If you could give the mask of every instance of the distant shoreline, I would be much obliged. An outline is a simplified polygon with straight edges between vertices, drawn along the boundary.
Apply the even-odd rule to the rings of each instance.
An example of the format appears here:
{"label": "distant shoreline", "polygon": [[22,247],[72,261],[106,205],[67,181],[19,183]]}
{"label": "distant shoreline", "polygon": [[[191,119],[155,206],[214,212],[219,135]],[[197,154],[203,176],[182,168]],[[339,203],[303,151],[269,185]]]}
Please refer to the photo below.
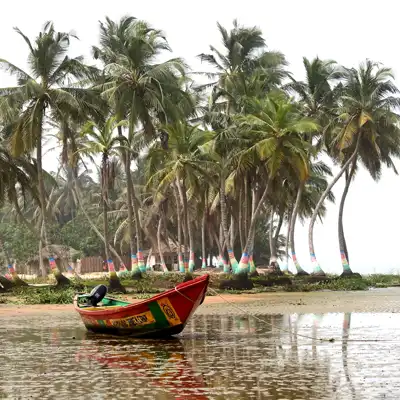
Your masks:
{"label": "distant shoreline", "polygon": [[[400,313],[400,287],[377,289],[366,291],[325,291],[305,293],[300,291],[291,293],[283,292],[248,294],[222,294],[222,296],[207,296],[202,306],[195,313],[199,315],[218,314],[231,315],[260,314],[320,313],[353,312],[386,313]],[[0,320],[29,315],[34,315],[60,313],[74,313],[73,304],[42,304],[34,305],[0,304]],[[134,295],[127,295],[126,298],[135,303]],[[143,301],[137,298],[136,302]]]}

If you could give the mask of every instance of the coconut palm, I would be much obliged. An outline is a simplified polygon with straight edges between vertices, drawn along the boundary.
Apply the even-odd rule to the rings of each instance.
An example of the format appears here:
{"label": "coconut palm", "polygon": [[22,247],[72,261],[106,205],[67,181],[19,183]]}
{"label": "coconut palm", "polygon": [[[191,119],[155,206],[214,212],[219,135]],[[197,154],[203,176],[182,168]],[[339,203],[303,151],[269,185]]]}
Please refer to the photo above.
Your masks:
{"label": "coconut palm", "polygon": [[390,69],[383,68],[377,63],[368,60],[357,69],[345,69],[343,86],[337,111],[337,125],[332,132],[333,138],[333,155],[340,160],[341,168],[339,172],[325,190],[316,206],[310,222],[309,233],[309,244],[311,257],[315,265],[314,271],[319,274],[323,274],[315,258],[313,238],[313,228],[319,208],[329,192],[342,175],[347,172],[345,189],[342,196],[339,214],[339,242],[344,276],[352,274],[345,252],[345,244],[342,221],[344,204],[359,158],[374,177],[378,177],[383,163],[394,168],[392,157],[398,155],[399,136],[400,132],[397,126],[400,117],[393,111],[400,103],[395,96],[399,91],[392,81],[393,77]]}
{"label": "coconut palm", "polygon": [[171,184],[176,186],[183,211],[183,225],[185,261],[189,261],[189,271],[193,271],[194,261],[193,222],[191,221],[188,203],[188,192],[189,188],[193,193],[199,193],[201,183],[207,175],[207,169],[210,164],[209,160],[199,151],[199,147],[211,138],[210,134],[202,130],[197,126],[191,126],[184,122],[179,122],[162,127],[169,137],[169,145],[168,150],[161,149],[158,142],[149,153],[149,170],[151,170],[151,165],[155,164],[160,165],[161,160],[161,168],[153,174],[149,176],[149,185],[155,184],[158,192],[163,192],[169,188]]}
{"label": "coconut palm", "polygon": [[[67,115],[80,115],[88,113],[96,114],[100,111],[96,106],[96,99],[93,91],[85,88],[77,84],[68,86],[71,81],[78,82],[93,76],[98,72],[95,68],[86,66],[82,61],[83,57],[70,58],[67,54],[71,38],[77,37],[73,33],[57,32],[52,22],[47,22],[42,30],[33,42],[17,28],[15,30],[24,40],[28,47],[28,59],[29,73],[4,59],[0,59],[0,67],[17,79],[17,86],[9,87],[0,89],[0,112],[5,122],[7,130],[12,136],[12,146],[14,154],[19,155],[36,149],[37,175],[37,182],[43,221],[45,244],[47,246],[46,219],[46,196],[44,184],[42,162],[42,145],[43,133],[47,123],[50,118],[61,120]],[[67,281],[61,274],[56,273],[58,282]]]}
{"label": "coconut palm", "polygon": [[[101,86],[104,96],[112,105],[119,121],[125,117],[129,119],[129,128],[128,139],[131,144],[137,126],[141,124],[148,139],[154,139],[157,135],[155,124],[159,121],[164,123],[177,118],[182,110],[192,107],[190,96],[181,88],[180,80],[185,74],[186,67],[181,59],[172,59],[163,63],[157,63],[156,59],[165,51],[171,50],[162,32],[152,28],[145,22],[128,16],[123,18],[117,23],[107,18],[105,23],[100,22],[100,47],[93,47],[94,57],[101,59],[104,65],[105,81]],[[130,151],[123,151],[122,156],[124,161],[127,178],[127,199],[128,225],[131,247],[131,254],[133,254],[133,214],[135,215],[137,246],[140,255],[143,248],[143,242],[137,201],[130,171],[132,155]],[[122,135],[122,128],[119,126],[119,134]]]}
{"label": "coconut palm", "polygon": [[248,253],[252,248],[253,232],[257,218],[272,187],[274,179],[286,173],[290,172],[301,181],[307,178],[309,174],[309,159],[307,155],[308,142],[304,134],[311,134],[318,131],[319,125],[312,119],[303,117],[295,103],[281,94],[267,96],[264,100],[253,100],[250,106],[253,110],[252,114],[239,118],[241,129],[247,130],[246,135],[249,141],[248,148],[240,151],[238,161],[238,168],[243,168],[247,165],[258,164],[260,169],[265,168],[265,185],[254,210],[247,235],[240,265],[239,273],[246,272]]}
{"label": "coconut palm", "polygon": [[213,87],[212,99],[214,104],[220,99],[223,106],[219,110],[229,114],[240,111],[243,104],[243,100],[253,94],[264,95],[279,84],[287,74],[283,67],[287,64],[284,57],[280,52],[270,52],[266,50],[266,44],[260,29],[256,27],[246,27],[239,25],[238,20],[233,20],[233,28],[229,31],[217,22],[218,29],[221,35],[223,51],[218,50],[215,46],[210,46],[211,54],[199,54],[200,61],[207,62],[217,72],[206,74],[215,80],[203,87]]}
{"label": "coconut palm", "polygon": [[[90,121],[82,128],[82,135],[86,138],[81,144],[79,151],[81,154],[90,156],[101,155],[101,168],[100,166],[101,175],[102,205],[103,209],[103,228],[105,251],[107,261],[110,275],[110,288],[113,290],[124,290],[115,271],[110,252],[110,241],[108,220],[109,202],[109,192],[112,187],[112,178],[113,172],[111,166],[111,157],[116,154],[121,146],[121,138],[115,135],[114,133],[118,126],[125,122],[117,122],[116,116],[111,116],[103,123],[97,123]],[[138,271],[132,271],[135,273],[141,273]]]}

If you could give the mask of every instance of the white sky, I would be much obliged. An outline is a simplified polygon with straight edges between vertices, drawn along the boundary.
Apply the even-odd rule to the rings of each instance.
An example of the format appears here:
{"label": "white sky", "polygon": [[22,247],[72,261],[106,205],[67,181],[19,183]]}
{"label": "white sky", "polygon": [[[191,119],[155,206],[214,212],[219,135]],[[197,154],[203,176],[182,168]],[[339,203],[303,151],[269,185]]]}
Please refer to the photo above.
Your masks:
{"label": "white sky", "polygon": [[[356,66],[366,58],[381,62],[394,70],[396,77],[400,71],[400,62],[396,44],[399,8],[395,1],[347,0],[328,1],[316,0],[288,0],[280,2],[272,1],[203,0],[191,8],[190,2],[174,0],[167,1],[155,0],[151,1],[103,0],[94,1],[73,0],[63,3],[46,0],[33,1],[21,0],[7,3],[2,9],[0,20],[0,56],[20,66],[26,66],[26,46],[21,37],[11,29],[16,25],[31,38],[37,34],[45,21],[52,20],[59,31],[75,30],[81,41],[73,43],[71,55],[84,54],[90,61],[90,46],[98,42],[98,21],[107,16],[115,20],[127,14],[149,21],[153,26],[166,32],[174,56],[183,57],[195,71],[205,70],[195,56],[202,52],[207,52],[209,44],[219,46],[220,40],[216,25],[217,20],[228,28],[235,17],[244,25],[256,25],[261,28],[270,49],[282,51],[290,63],[290,69],[299,80],[303,78],[302,56],[310,58],[316,57],[333,59],[344,66]],[[352,185],[345,207],[345,228],[352,270],[362,273],[400,271],[400,264],[392,252],[398,242],[397,231],[400,220],[398,208],[398,190],[400,179],[390,171],[385,171],[382,180],[375,184],[365,171],[360,171]],[[316,255],[323,269],[328,272],[341,272],[341,265],[337,235],[337,209],[344,183],[339,182],[334,191],[337,198],[337,205],[330,205],[323,225],[318,223],[315,230],[315,241]],[[303,228],[299,223],[296,232],[296,247],[299,260],[306,269],[311,269],[308,253],[308,223]],[[55,169],[56,153],[51,153],[47,158],[45,168]],[[4,73],[0,73],[0,87],[8,86],[13,83]]]}

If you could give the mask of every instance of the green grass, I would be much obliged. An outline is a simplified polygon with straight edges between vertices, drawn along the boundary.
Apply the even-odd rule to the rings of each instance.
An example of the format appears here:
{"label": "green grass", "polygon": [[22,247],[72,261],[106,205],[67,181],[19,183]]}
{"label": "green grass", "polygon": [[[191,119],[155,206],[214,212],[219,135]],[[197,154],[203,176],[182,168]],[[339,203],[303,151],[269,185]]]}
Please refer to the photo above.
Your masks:
{"label": "green grass", "polygon": [[[222,294],[260,293],[281,291],[294,292],[309,292],[325,290],[338,291],[347,291],[366,290],[371,287],[387,287],[400,284],[400,275],[390,275],[376,274],[365,276],[361,278],[342,278],[332,275],[325,281],[317,282],[309,282],[310,277],[301,277],[291,276],[292,285],[280,285],[279,277],[261,275],[252,279],[255,285],[254,289],[245,291],[235,290],[218,290],[221,281],[232,278],[229,274],[210,275],[210,287]],[[72,286],[66,288],[48,287],[28,287],[14,288],[12,291],[0,294],[0,304],[15,302],[19,304],[71,304],[75,292],[89,292],[98,284],[108,284],[108,280],[80,280],[72,279]],[[121,282],[135,298],[146,299],[156,294],[173,287],[184,280],[184,275],[176,273],[168,273],[164,274],[143,274],[142,280],[121,279]],[[260,284],[267,279],[275,285],[266,287]],[[45,283],[45,279],[37,279],[34,283]],[[122,298],[119,294],[113,293],[111,297]],[[214,295],[210,290],[207,295]]]}

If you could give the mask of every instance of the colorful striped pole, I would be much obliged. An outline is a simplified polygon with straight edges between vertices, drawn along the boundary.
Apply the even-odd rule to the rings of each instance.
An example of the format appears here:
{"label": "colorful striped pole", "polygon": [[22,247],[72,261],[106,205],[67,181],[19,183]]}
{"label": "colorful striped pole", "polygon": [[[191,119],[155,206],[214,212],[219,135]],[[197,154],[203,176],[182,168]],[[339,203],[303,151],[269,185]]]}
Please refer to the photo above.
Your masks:
{"label": "colorful striped pole", "polygon": [[203,269],[207,267],[206,260],[203,256],[202,261],[202,269]]}

